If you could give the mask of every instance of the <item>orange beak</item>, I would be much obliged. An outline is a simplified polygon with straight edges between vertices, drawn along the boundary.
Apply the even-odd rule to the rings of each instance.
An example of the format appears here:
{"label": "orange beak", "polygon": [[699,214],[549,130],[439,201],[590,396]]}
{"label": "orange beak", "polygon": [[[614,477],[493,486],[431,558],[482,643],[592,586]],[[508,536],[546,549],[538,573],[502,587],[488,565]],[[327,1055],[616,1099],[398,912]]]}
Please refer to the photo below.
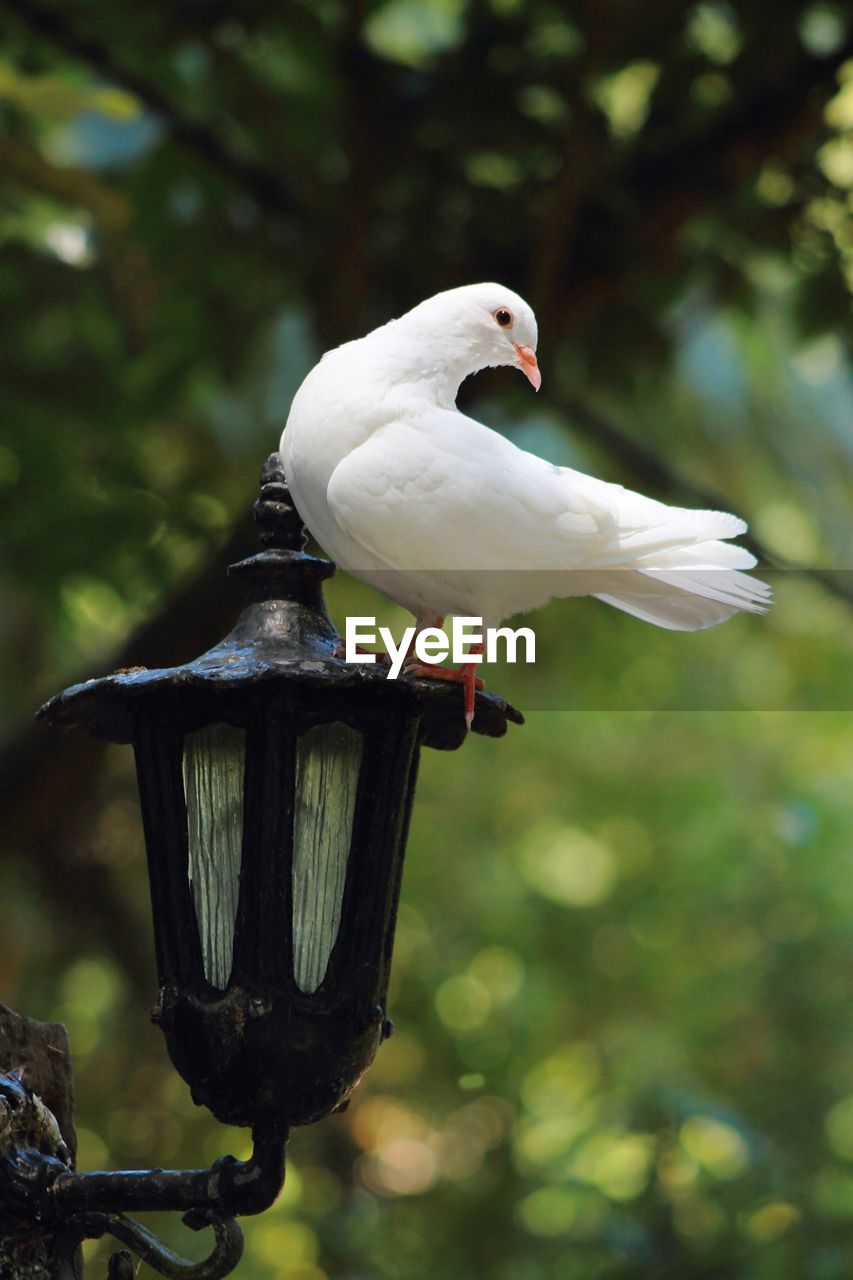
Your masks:
{"label": "orange beak", "polygon": [[520,368],[536,391],[540,388],[542,379],[534,351],[529,347],[514,343],[513,346],[518,358]]}

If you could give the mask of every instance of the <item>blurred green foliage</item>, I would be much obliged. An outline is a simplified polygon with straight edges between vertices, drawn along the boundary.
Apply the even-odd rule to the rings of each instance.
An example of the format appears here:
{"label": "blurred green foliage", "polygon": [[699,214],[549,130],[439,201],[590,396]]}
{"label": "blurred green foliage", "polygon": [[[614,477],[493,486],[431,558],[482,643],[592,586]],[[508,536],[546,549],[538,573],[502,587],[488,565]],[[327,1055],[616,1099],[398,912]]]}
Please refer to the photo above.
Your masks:
{"label": "blurred green foliage", "polygon": [[[152,4],[4,1],[0,66],[0,475],[3,855],[0,864],[0,997],[27,1014],[66,1021],[76,1056],[81,1167],[196,1164],[248,1145],[195,1110],[144,1013],[156,990],[135,786],[127,753],[59,743],[26,727],[35,705],[62,684],[124,661],[184,660],[223,634],[237,606],[223,579],[263,457],[274,447],[294,389],[318,353],[446,286],[495,277],[524,293],[540,316],[541,398],[506,371],[482,376],[462,390],[465,405],[530,449],[675,501],[714,502],[744,514],[771,558],[820,573],[776,573],[776,609],[697,636],[670,636],[588,601],[554,605],[537,616],[538,666],[486,674],[530,712],[525,728],[423,762],[400,915],[390,1010],[398,1026],[347,1114],[293,1135],[288,1185],[275,1209],[247,1226],[246,1280],[462,1280],[844,1280],[853,1230],[853,878],[850,873],[849,483],[853,405],[847,349],[853,258],[853,50],[848,11],[826,0],[556,3],[552,0],[411,0]],[[403,616],[342,577],[328,591],[333,611]],[[156,1225],[194,1257],[203,1245],[167,1220]],[[91,1274],[104,1274],[108,1244],[89,1245]]]}

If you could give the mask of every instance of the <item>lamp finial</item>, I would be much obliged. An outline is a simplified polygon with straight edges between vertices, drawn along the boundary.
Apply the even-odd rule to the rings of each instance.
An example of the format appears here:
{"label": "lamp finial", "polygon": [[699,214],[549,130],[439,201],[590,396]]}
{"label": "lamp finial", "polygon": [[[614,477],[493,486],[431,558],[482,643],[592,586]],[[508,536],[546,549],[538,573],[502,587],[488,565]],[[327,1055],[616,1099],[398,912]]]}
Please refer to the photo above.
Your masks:
{"label": "lamp finial", "polygon": [[260,531],[260,542],[265,549],[277,549],[300,552],[308,539],[301,518],[293,503],[287,484],[280,453],[269,454],[260,475],[261,488],[260,495],[254,506],[254,517]]}

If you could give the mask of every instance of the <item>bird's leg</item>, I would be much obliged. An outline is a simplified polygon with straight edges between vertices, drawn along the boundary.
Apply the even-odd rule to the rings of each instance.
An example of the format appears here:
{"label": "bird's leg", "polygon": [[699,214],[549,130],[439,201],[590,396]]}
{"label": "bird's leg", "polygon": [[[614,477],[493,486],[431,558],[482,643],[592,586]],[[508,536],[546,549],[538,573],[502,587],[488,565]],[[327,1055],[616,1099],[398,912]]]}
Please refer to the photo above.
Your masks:
{"label": "bird's leg", "polygon": [[481,654],[483,650],[483,643],[472,645],[469,652],[469,660],[463,662],[459,668],[446,668],[435,664],[421,663],[414,655],[415,642],[418,634],[425,625],[442,627],[445,618],[426,620],[418,617],[416,635],[410,644],[404,666],[404,670],[407,675],[424,678],[444,680],[463,684],[466,728],[470,731],[474,716],[475,692],[485,687],[484,680],[476,676],[477,662],[470,659],[475,655]]}
{"label": "bird's leg", "polygon": [[446,617],[442,615],[435,615],[417,614],[415,620],[415,632],[408,646],[403,662],[403,670],[410,674],[414,668],[418,668],[418,674],[423,674],[424,670],[432,664],[422,664],[416,655],[415,651],[417,640],[422,630],[428,627],[442,628]]}
{"label": "bird's leg", "polygon": [[428,627],[442,628],[445,620],[445,615],[433,615],[420,613],[415,616],[415,632],[408,646],[403,662],[403,673],[420,677],[453,679],[455,673],[436,664],[421,662],[416,653],[416,644],[421,632]]}

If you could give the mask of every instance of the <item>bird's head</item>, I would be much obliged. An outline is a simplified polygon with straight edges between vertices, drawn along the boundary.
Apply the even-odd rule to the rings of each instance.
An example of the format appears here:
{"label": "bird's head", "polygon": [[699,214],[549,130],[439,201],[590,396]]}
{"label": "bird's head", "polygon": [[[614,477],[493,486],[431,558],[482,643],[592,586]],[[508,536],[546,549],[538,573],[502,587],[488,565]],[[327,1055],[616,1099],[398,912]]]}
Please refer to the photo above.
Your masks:
{"label": "bird's head", "polygon": [[509,365],[521,369],[536,391],[541,386],[541,377],[536,358],[538,331],[534,312],[520,296],[504,286],[491,282],[460,287],[438,294],[416,307],[408,316],[422,327],[428,327],[454,363],[465,367],[465,376],[485,368]]}

